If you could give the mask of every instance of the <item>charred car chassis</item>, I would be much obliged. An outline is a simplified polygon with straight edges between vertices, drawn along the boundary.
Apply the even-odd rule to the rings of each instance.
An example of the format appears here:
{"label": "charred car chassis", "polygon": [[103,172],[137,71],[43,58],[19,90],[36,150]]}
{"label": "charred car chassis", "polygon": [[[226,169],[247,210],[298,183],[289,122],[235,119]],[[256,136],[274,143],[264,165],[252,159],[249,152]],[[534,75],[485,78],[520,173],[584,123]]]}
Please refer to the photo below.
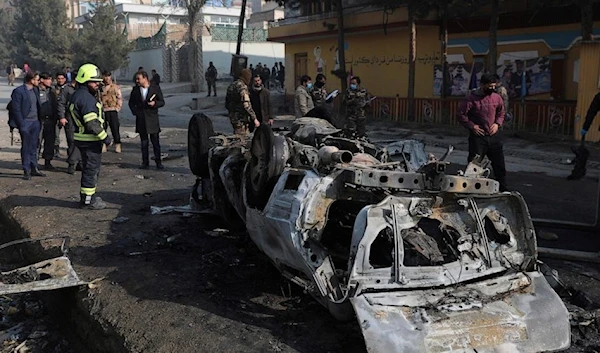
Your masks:
{"label": "charred car chassis", "polygon": [[535,232],[526,203],[518,193],[499,193],[499,184],[488,176],[489,170],[473,163],[457,175],[446,174],[446,161],[425,154],[423,143],[414,140],[400,141],[384,147],[338,137],[340,131],[321,119],[303,118],[295,121],[291,132],[286,135],[274,133],[267,125],[259,127],[251,139],[233,135],[210,137],[214,145],[208,152],[212,207],[229,222],[244,225],[253,241],[288,279],[303,287],[339,320],[357,317],[369,352],[538,352],[563,350],[571,345],[568,311],[538,269]]}

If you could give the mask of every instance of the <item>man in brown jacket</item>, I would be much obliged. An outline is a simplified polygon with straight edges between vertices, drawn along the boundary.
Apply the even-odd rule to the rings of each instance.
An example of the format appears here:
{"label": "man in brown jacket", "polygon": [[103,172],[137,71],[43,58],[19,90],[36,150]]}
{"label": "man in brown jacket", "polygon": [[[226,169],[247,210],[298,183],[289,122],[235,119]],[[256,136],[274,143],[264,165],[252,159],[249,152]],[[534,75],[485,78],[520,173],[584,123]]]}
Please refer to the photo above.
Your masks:
{"label": "man in brown jacket", "polygon": [[[252,85],[250,89],[250,99],[252,107],[255,113],[258,120],[261,124],[266,123],[269,125],[273,125],[273,118],[271,108],[270,95],[270,91],[263,86],[261,76],[256,74],[253,78]],[[254,125],[250,124],[249,129],[251,133],[255,129]]]}
{"label": "man in brown jacket", "polygon": [[[103,74],[104,89],[103,89],[101,98],[105,115],[105,119],[110,128],[114,143],[115,143],[115,153],[121,153],[121,141],[119,129],[120,129],[119,115],[123,102],[121,90],[119,86],[112,81],[111,73],[106,70]],[[106,144],[102,150],[106,151]]]}

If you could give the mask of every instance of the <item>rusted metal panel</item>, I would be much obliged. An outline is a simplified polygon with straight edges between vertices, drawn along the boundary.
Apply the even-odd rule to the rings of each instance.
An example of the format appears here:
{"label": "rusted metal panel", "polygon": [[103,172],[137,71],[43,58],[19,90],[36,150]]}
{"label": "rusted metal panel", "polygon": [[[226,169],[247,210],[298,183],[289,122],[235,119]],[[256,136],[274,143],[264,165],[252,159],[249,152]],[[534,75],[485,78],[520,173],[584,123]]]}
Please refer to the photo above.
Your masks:
{"label": "rusted metal panel", "polygon": [[80,280],[73,268],[71,263],[67,256],[60,257],[44,261],[10,271],[0,273],[0,295],[29,292],[51,290],[88,284],[87,282]]}

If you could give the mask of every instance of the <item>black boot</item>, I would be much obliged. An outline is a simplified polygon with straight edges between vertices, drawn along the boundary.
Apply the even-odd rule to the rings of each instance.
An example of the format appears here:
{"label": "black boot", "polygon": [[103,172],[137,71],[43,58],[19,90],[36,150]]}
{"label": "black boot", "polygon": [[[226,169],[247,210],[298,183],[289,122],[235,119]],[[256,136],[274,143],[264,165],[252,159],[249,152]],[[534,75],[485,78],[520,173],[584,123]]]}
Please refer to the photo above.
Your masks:
{"label": "black boot", "polygon": [[84,209],[97,210],[105,209],[107,206],[105,202],[99,197],[97,197],[94,195],[90,196],[88,195],[80,194],[80,207]]}
{"label": "black boot", "polygon": [[24,170],[24,174],[23,179],[26,180],[31,180],[31,172],[28,170]]}
{"label": "black boot", "polygon": [[45,160],[44,169],[47,170],[55,170],[55,167],[51,164],[51,160]]}
{"label": "black boot", "polygon": [[31,170],[31,175],[34,176],[45,177],[46,175],[46,174],[41,172],[38,168],[36,168]]}
{"label": "black boot", "polygon": [[67,169],[67,173],[71,175],[74,175],[75,173],[75,165],[71,164],[69,164]]}

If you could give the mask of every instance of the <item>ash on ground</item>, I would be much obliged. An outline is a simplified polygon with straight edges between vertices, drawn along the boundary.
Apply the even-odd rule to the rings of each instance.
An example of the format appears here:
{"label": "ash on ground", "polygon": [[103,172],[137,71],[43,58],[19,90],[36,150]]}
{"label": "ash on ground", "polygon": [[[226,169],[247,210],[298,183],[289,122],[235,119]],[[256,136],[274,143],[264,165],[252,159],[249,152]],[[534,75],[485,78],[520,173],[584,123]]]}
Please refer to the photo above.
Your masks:
{"label": "ash on ground", "polygon": [[8,296],[0,296],[0,353],[75,353],[58,329],[45,310],[43,302],[34,294],[17,294]]}

